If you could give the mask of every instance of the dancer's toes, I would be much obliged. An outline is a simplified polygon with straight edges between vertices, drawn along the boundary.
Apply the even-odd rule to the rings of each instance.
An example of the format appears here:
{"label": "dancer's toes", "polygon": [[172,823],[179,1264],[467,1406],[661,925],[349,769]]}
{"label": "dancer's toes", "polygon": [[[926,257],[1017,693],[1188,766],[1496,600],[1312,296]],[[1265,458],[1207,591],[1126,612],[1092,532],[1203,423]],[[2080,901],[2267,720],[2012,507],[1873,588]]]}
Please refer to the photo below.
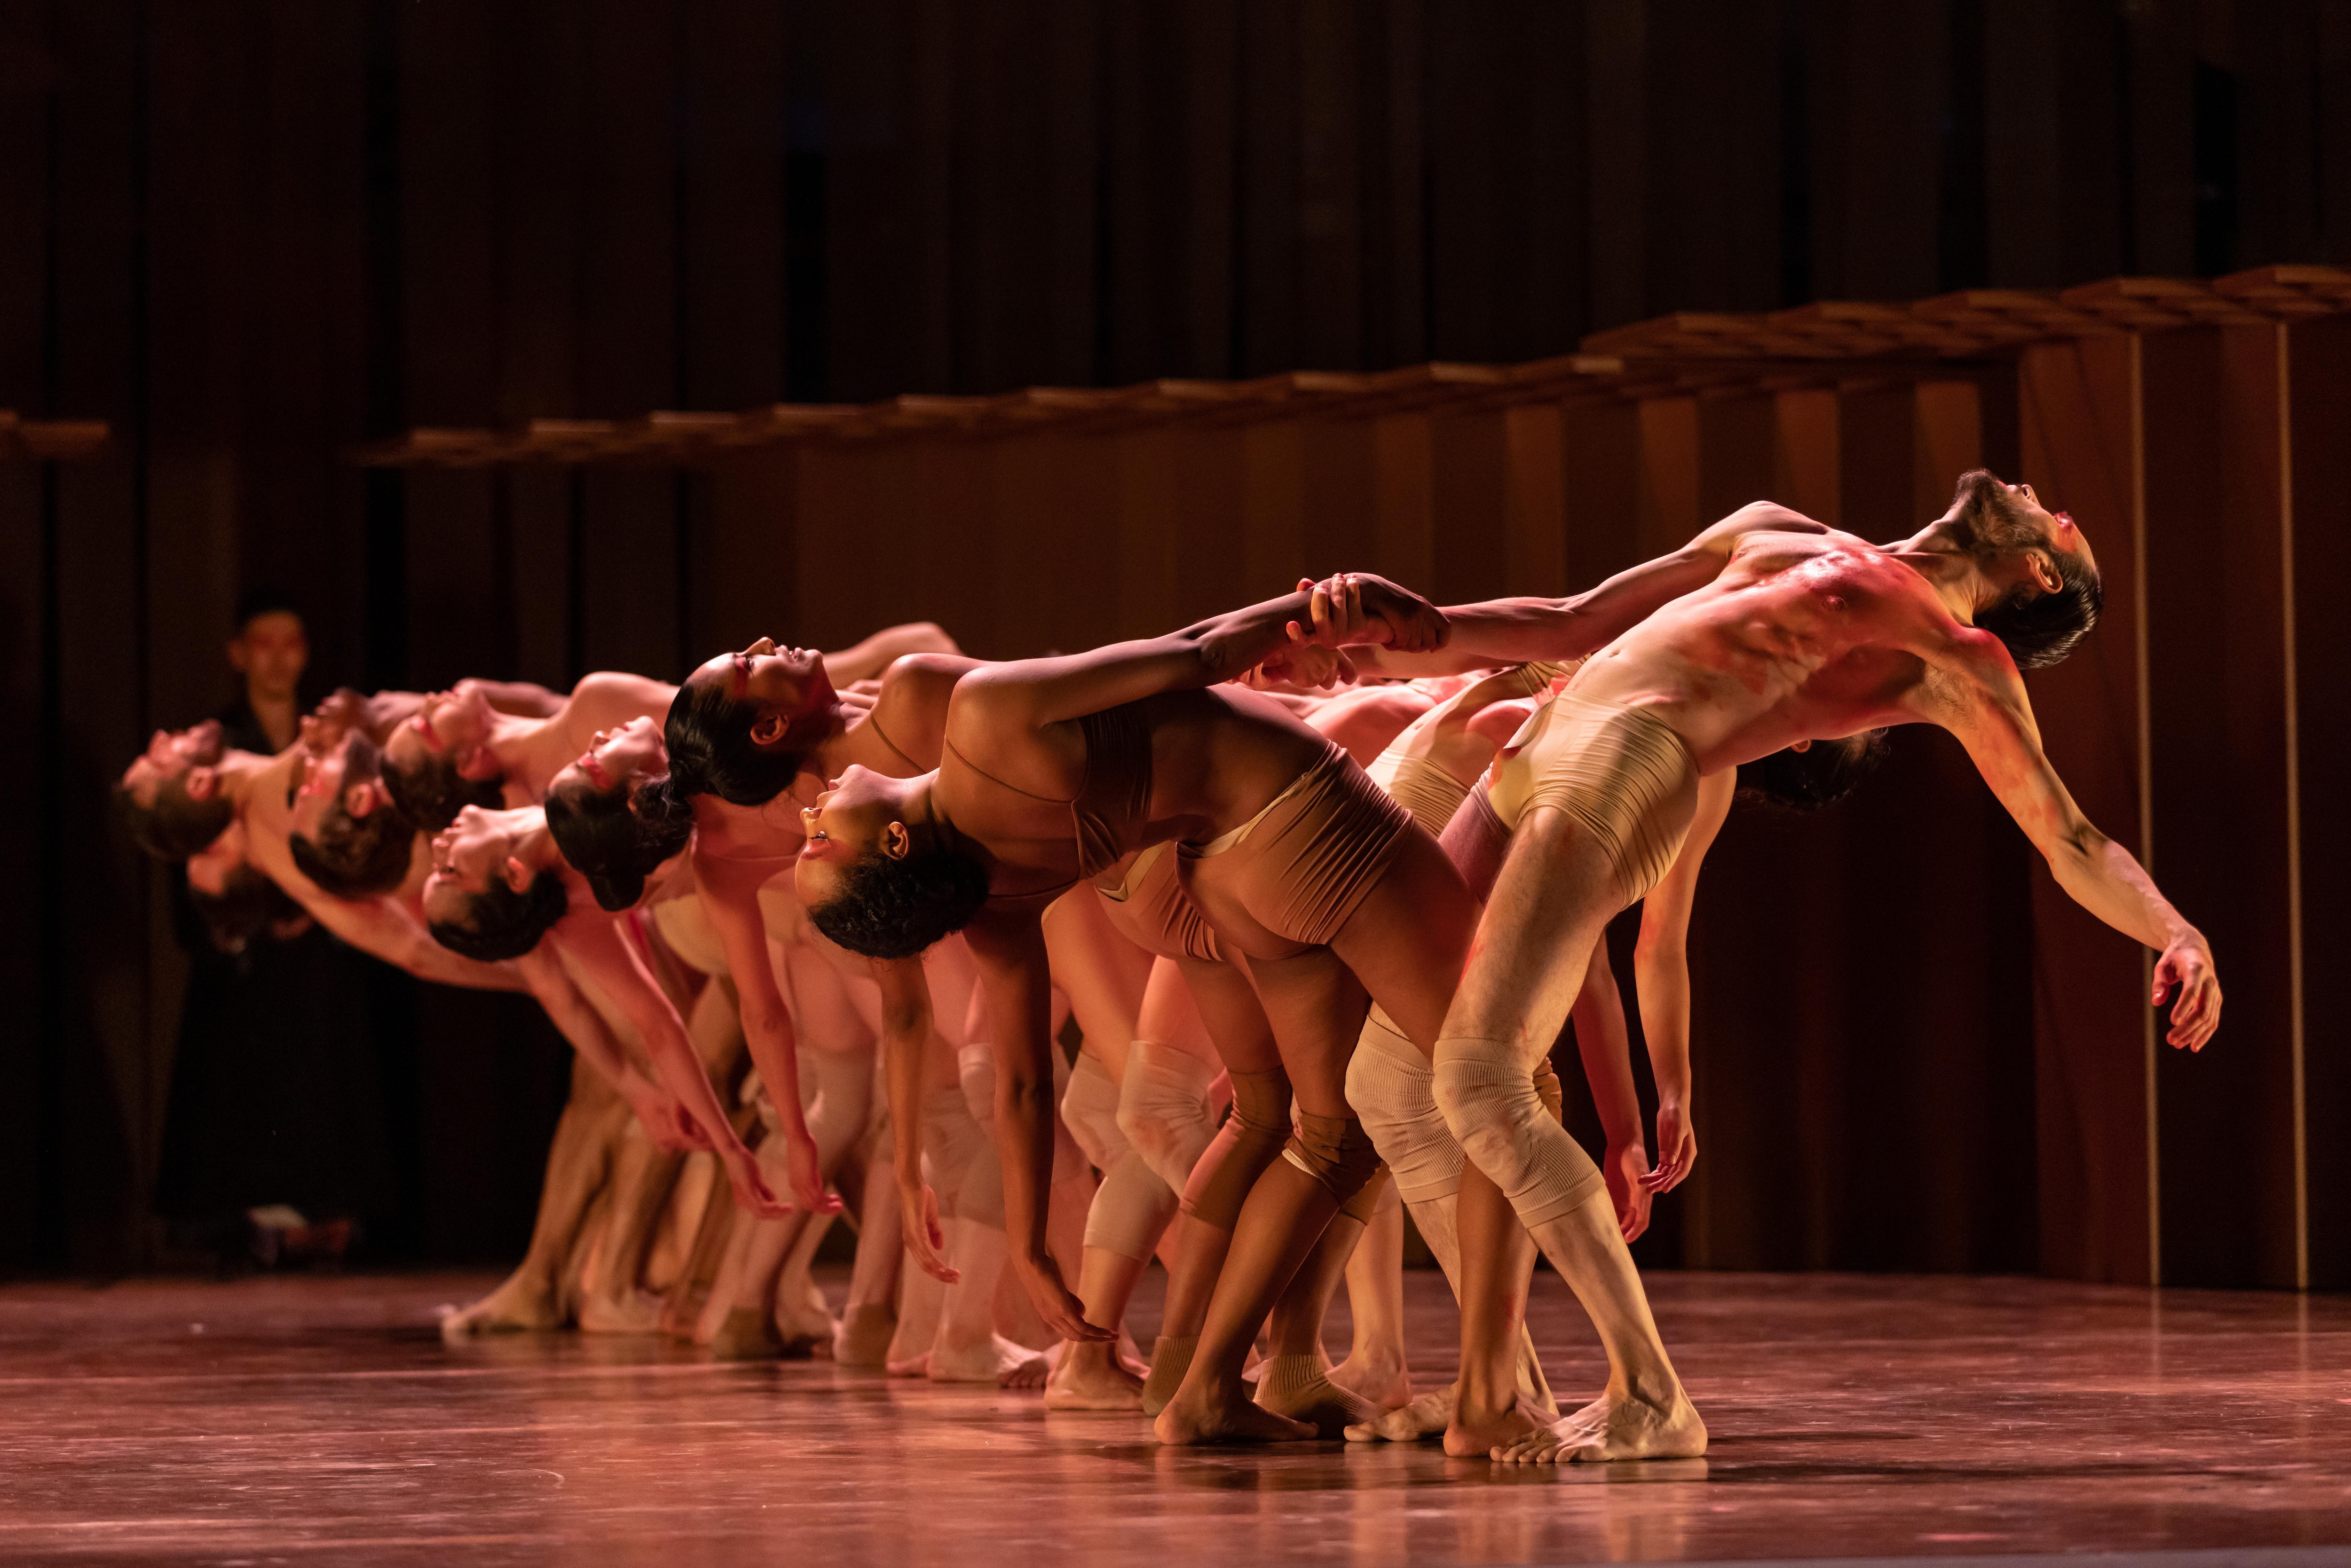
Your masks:
{"label": "dancer's toes", "polygon": [[1142,1409],[1143,1379],[1127,1368],[1121,1358],[1105,1353],[1113,1347],[1092,1343],[1081,1345],[1064,1343],[1058,1362],[1045,1385],[1044,1405],[1050,1410],[1135,1411]]}
{"label": "dancer's toes", "polygon": [[998,1387],[1009,1390],[1039,1390],[1046,1386],[1058,1359],[1059,1345],[1048,1352],[1036,1352],[1008,1340],[1002,1343],[1009,1347],[1010,1354],[997,1375]]}
{"label": "dancer's toes", "polygon": [[489,1296],[467,1307],[444,1315],[439,1325],[443,1339],[453,1343],[475,1336],[508,1333],[552,1331],[564,1327],[564,1317],[553,1292],[535,1283],[524,1283],[510,1280]]}
{"label": "dancer's toes", "polygon": [[914,1378],[927,1378],[930,1374],[932,1352],[925,1351],[914,1356],[884,1362],[885,1375],[893,1377]]}
{"label": "dancer's toes", "polygon": [[1512,1462],[1611,1462],[1619,1460],[1695,1458],[1705,1454],[1708,1437],[1704,1423],[1684,1392],[1677,1386],[1661,1399],[1637,1396],[1607,1396],[1559,1425],[1559,1441],[1551,1451]]}
{"label": "dancer's toes", "polygon": [[935,1382],[994,1383],[1002,1387],[1042,1387],[1050,1364],[1046,1357],[998,1334],[993,1334],[970,1346],[940,1345],[930,1354],[927,1375]]}
{"label": "dancer's toes", "polygon": [[1547,1429],[1552,1424],[1526,1400],[1518,1398],[1503,1411],[1472,1409],[1458,1399],[1455,1411],[1444,1435],[1444,1451],[1451,1458],[1491,1457]]}
{"label": "dancer's toes", "polygon": [[1401,1406],[1388,1410],[1371,1422],[1347,1427],[1344,1435],[1350,1441],[1421,1442],[1442,1437],[1452,1421],[1457,1399],[1457,1385],[1450,1385],[1420,1396]]}
{"label": "dancer's toes", "polygon": [[1264,1408],[1248,1399],[1244,1389],[1202,1391],[1187,1386],[1158,1414],[1153,1427],[1159,1442],[1170,1446],[1268,1443],[1309,1440],[1318,1436],[1314,1427]]}

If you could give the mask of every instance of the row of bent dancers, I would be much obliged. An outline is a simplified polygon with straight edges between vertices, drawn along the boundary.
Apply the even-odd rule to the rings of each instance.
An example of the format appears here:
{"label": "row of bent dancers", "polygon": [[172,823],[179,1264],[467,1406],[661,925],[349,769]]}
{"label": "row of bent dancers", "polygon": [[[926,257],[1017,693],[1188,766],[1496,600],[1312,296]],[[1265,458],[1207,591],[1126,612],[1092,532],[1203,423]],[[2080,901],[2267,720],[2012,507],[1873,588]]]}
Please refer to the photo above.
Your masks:
{"label": "row of bent dancers", "polygon": [[[1752,790],[1798,807],[1832,800],[1866,772],[1894,724],[1950,729],[2072,898],[2152,949],[2173,1045],[2199,1050],[2219,1025],[2212,955],[2130,855],[2085,821],[2045,758],[2019,671],[2061,660],[2096,621],[2101,585],[2088,541],[2025,486],[1973,473],[1939,519],[1883,548],[1761,502],[1582,594],[1441,608],[1379,578],[1348,572],[1168,634],[1067,655],[994,664],[961,656],[935,626],[898,626],[832,656],[760,642],[703,664],[679,685],[599,673],[567,695],[477,680],[442,694],[337,694],[274,758],[223,750],[216,726],[157,736],[120,787],[141,843],[189,862],[192,886],[216,919],[265,918],[288,897],[342,938],[431,980],[530,991],[579,1051],[528,1259],[497,1292],[444,1324],[452,1335],[506,1327],[668,1328],[734,1354],[826,1339],[839,1358],[910,1375],[1040,1385],[1052,1406],[1143,1410],[1164,1443],[1442,1438],[1448,1452],[1525,1462],[1695,1456],[1708,1437],[1661,1341],[1626,1244],[1695,1160],[1685,935],[1702,860],[1745,773]],[[1549,1260],[1593,1321],[1610,1368],[1599,1396],[1562,1415],[1523,1322],[1538,1260]],[[1461,1322],[1458,1380],[1415,1398],[1403,1349],[1403,1209],[1453,1286]],[[1635,981],[1658,1097],[1652,1162],[1604,926],[1644,902]],[[1551,1051],[1569,1020],[1608,1146],[1597,1166],[1565,1128]],[[860,1225],[856,1268],[837,1323],[807,1276],[817,1237],[844,1202]],[[1161,1331],[1146,1361],[1122,1330],[1128,1300],[1154,1256],[1169,1270]],[[1333,1367],[1322,1325],[1343,1279],[1355,1339]]]}

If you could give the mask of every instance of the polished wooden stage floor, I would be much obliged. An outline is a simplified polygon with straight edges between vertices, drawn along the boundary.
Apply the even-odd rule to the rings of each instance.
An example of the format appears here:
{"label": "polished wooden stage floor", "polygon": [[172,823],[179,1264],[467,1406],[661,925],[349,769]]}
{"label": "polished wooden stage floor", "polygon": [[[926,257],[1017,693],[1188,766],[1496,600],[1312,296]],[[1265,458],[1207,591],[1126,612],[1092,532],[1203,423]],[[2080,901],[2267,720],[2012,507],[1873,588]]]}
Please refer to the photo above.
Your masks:
{"label": "polished wooden stage floor", "polygon": [[[2351,1561],[2351,1299],[2095,1290],[2034,1281],[1661,1274],[1651,1281],[1667,1336],[1715,1435],[1707,1460],[1553,1472],[1447,1460],[1436,1449],[1309,1445],[1251,1452],[1160,1451],[1138,1417],[1046,1414],[1034,1396],[909,1384],[820,1363],[717,1366],[650,1339],[516,1338],[445,1350],[433,1330],[435,1305],[471,1299],[488,1279],[418,1275],[6,1288],[0,1301],[0,1560],[713,1565],[754,1563],[958,1568],[1146,1563],[1459,1564],[2273,1549],[2187,1561],[2302,1564]],[[1562,1286],[1541,1283],[1534,1326],[1562,1393],[1597,1384],[1598,1355]],[[1412,1275],[1416,1366],[1429,1378],[1449,1375],[1451,1314],[1435,1274]]]}

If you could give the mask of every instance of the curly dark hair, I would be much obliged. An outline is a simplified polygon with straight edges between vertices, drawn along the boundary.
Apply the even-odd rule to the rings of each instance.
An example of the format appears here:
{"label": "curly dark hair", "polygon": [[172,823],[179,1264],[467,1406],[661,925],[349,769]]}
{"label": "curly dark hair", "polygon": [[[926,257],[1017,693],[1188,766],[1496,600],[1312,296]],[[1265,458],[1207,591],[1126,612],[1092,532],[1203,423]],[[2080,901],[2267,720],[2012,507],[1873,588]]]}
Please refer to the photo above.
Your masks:
{"label": "curly dark hair", "polygon": [[461,774],[448,754],[427,751],[403,763],[387,752],[382,758],[381,780],[394,806],[423,831],[438,832],[451,826],[467,804],[496,810],[505,805],[501,781],[469,779]]}
{"label": "curly dark hair", "polygon": [[671,788],[681,800],[708,792],[729,803],[745,807],[764,805],[789,789],[800,768],[803,754],[798,749],[764,750],[751,739],[751,731],[760,714],[757,705],[737,698],[723,682],[691,679],[677,691],[664,721],[664,737],[669,759]]}
{"label": "curly dark hair", "polygon": [[1834,805],[1849,796],[1881,763],[1890,749],[1887,729],[1880,728],[1837,739],[1815,740],[1803,752],[1789,747],[1740,766],[1736,799],[1742,803],[1763,805],[1801,813],[1813,813]]}
{"label": "curly dark hair", "polygon": [[528,954],[569,909],[569,897],[559,874],[544,869],[535,877],[526,892],[517,894],[501,877],[492,876],[486,891],[472,894],[465,922],[434,921],[427,927],[436,942],[461,956],[483,962],[499,962]]}
{"label": "curly dark hair", "polygon": [[977,860],[958,848],[933,847],[895,859],[876,852],[850,866],[840,895],[823,905],[810,908],[810,918],[821,934],[848,950],[874,959],[911,958],[971,922],[987,897],[987,873]]}
{"label": "curly dark hair", "polygon": [[204,851],[232,824],[235,808],[224,793],[216,792],[212,798],[199,800],[186,793],[183,778],[174,777],[158,781],[150,802],[142,805],[127,788],[117,787],[116,799],[124,821],[135,844],[149,856],[167,862],[183,861]]}
{"label": "curly dark hair", "polygon": [[[355,901],[396,890],[408,874],[416,829],[402,812],[388,803],[359,819],[349,815],[340,790],[327,804],[316,832],[308,839],[298,833],[290,835],[289,850],[298,868],[324,892]],[[379,777],[380,751],[365,735],[354,732],[346,742],[344,788]]]}
{"label": "curly dark hair", "polygon": [[2000,638],[2020,670],[2045,668],[2062,662],[2097,622],[2104,603],[2100,573],[2077,556],[2050,548],[2044,528],[2022,511],[1998,476],[1979,468],[1959,476],[1952,505],[1967,529],[1977,559],[1988,562],[2002,555],[2039,547],[2046,553],[2060,581],[2055,590],[2045,591],[2031,580],[2017,582],[1998,601],[1977,614],[1976,625]]}
{"label": "curly dark hair", "polygon": [[685,847],[694,831],[692,803],[674,790],[672,775],[664,775],[607,790],[587,786],[567,786],[550,789],[545,802],[546,821],[560,853],[587,881],[600,906],[614,913],[632,907],[643,895],[646,876]]}

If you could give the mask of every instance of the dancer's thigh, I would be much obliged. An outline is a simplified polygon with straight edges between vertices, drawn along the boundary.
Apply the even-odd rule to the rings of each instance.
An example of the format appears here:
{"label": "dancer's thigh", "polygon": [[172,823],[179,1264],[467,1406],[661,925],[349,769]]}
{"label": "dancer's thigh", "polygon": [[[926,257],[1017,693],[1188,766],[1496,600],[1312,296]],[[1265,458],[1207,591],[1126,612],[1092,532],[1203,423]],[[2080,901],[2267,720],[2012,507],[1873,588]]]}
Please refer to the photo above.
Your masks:
{"label": "dancer's thigh", "polygon": [[1361,982],[1332,948],[1313,948],[1290,958],[1249,960],[1249,973],[1278,1046],[1280,1062],[1289,1074],[1298,1111],[1305,1114],[1343,1118],[1351,1116],[1344,1092],[1346,1068],[1369,1008],[1368,998]]}
{"label": "dancer's thigh", "polygon": [[1164,958],[1154,959],[1136,1022],[1135,1036],[1178,1051],[1211,1065],[1218,1061],[1217,1048],[1190,987],[1177,960]]}
{"label": "dancer's thigh", "polygon": [[1432,1051],[1452,1000],[1478,924],[1479,907],[1461,875],[1437,841],[1416,828],[1399,838],[1386,872],[1333,938],[1332,949],[1364,982],[1371,996],[1425,1055]]}
{"label": "dancer's thigh", "polygon": [[1178,962],[1186,986],[1220,1061],[1233,1072],[1268,1071],[1282,1066],[1282,1058],[1264,1007],[1252,985],[1245,960],[1217,962],[1186,958]]}

